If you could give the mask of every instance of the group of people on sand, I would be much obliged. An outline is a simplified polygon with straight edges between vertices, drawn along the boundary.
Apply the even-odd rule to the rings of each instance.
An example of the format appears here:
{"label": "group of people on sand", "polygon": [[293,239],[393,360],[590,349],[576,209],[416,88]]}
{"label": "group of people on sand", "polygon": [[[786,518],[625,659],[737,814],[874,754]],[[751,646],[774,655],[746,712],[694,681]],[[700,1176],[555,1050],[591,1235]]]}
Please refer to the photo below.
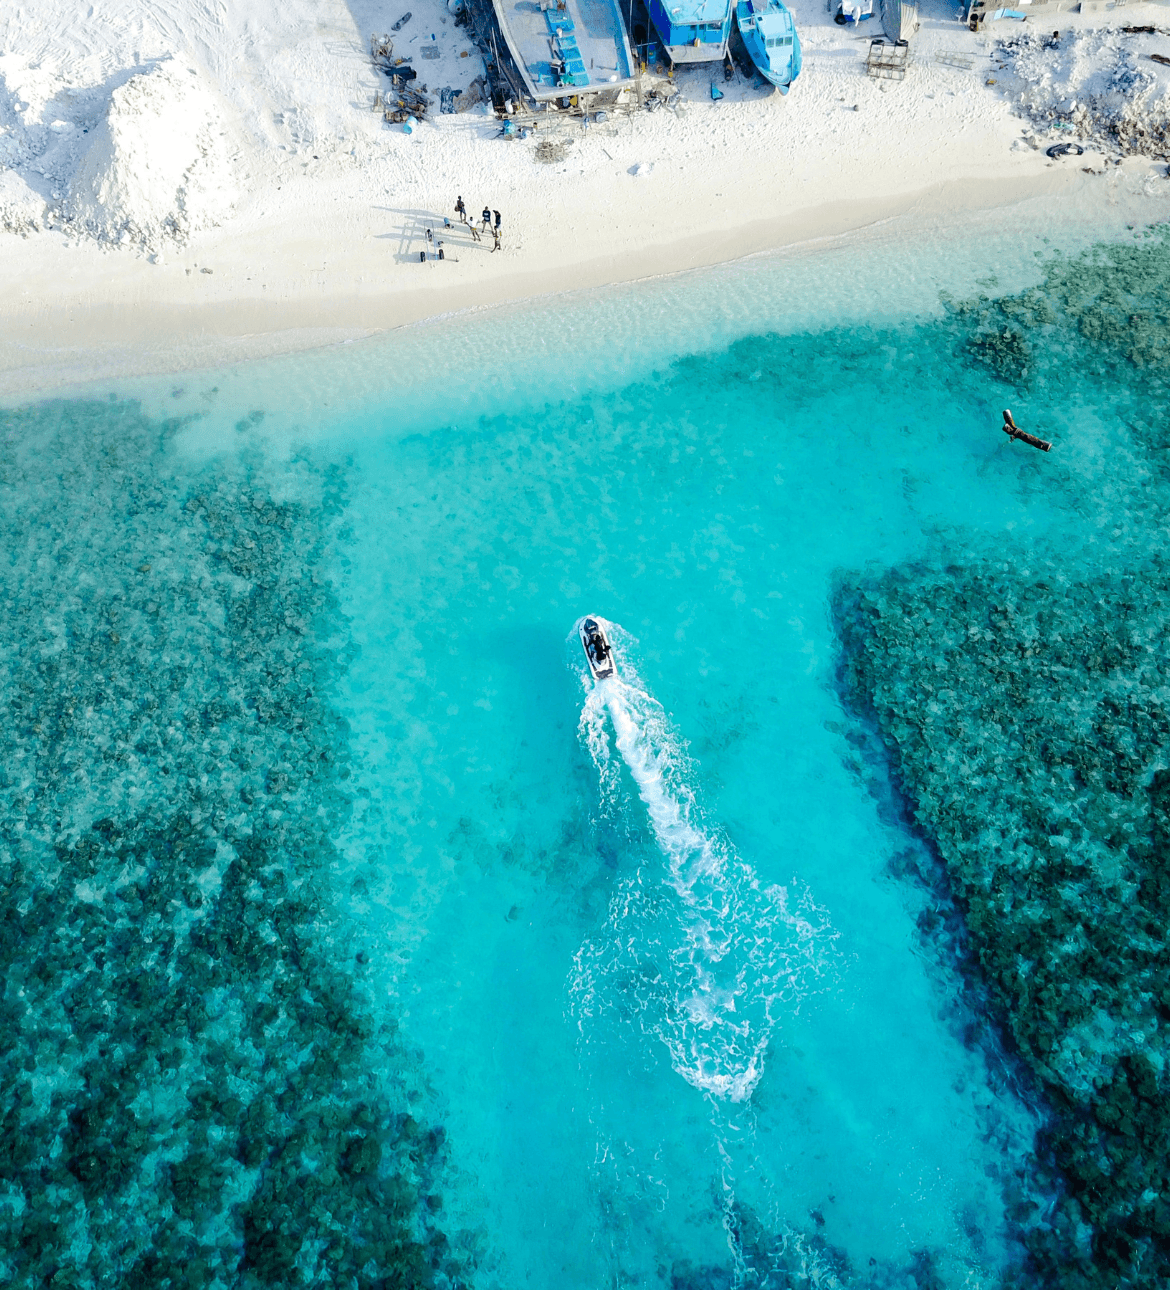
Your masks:
{"label": "group of people on sand", "polygon": [[459,195],[455,204],[455,211],[459,220],[468,227],[474,241],[481,242],[481,234],[491,232],[494,240],[493,253],[501,248],[501,213],[484,206],[479,227],[469,218],[463,198]]}

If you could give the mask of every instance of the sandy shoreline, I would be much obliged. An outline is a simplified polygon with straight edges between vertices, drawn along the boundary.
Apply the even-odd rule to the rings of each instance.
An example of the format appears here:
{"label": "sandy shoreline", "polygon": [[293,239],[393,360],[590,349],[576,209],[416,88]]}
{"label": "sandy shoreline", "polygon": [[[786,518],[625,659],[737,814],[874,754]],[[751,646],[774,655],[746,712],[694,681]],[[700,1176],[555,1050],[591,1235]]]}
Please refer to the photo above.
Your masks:
{"label": "sandy shoreline", "polygon": [[[707,234],[609,256],[592,256],[556,268],[530,269],[514,262],[504,271],[451,283],[433,279],[424,286],[393,283],[390,287],[331,292],[332,281],[319,293],[270,299],[232,298],[200,302],[145,295],[132,300],[101,300],[95,292],[87,301],[37,300],[17,309],[5,309],[0,324],[0,398],[42,396],[78,383],[193,369],[313,348],[443,316],[567,292],[647,279],[739,260],[760,253],[847,235],[889,220],[926,213],[944,217],[1007,206],[1029,197],[1075,191],[1079,178],[1066,171],[992,182],[954,181],[876,201],[840,201]],[[446,264],[426,264],[421,270],[444,270]]]}
{"label": "sandy shoreline", "polygon": [[[375,86],[353,18],[341,8],[333,17],[349,44],[312,46],[312,58],[343,58],[349,80],[309,93],[313,124],[283,134],[262,115],[255,83],[233,95],[231,50],[197,49],[223,97],[225,120],[239,143],[232,163],[239,190],[230,216],[173,242],[106,241],[83,235],[61,215],[52,228],[22,237],[0,230],[0,399],[36,398],[89,381],[188,370],[353,339],[443,315],[714,265],[921,215],[962,224],[964,215],[1046,195],[1097,194],[1151,163],[1142,157],[1111,168],[1100,150],[1052,161],[1040,136],[995,89],[995,42],[925,11],[911,76],[896,86],[869,79],[860,60],[869,41],[833,25],[818,3],[795,1],[805,52],[805,69],[789,97],[761,96],[747,82],[718,104],[703,96],[709,73],[688,73],[679,109],[614,118],[600,125],[559,122],[523,143],[498,140],[498,123],[484,111],[436,118],[407,135],[364,109],[360,97]],[[485,203],[504,212],[502,252],[441,226],[460,193],[474,212]],[[446,260],[418,260],[428,225],[446,240]],[[563,153],[556,164],[541,164],[533,149],[540,138],[556,140]],[[295,16],[273,11],[271,37],[292,39]],[[947,62],[960,45],[969,66]],[[41,118],[52,117],[57,99],[41,104]]]}

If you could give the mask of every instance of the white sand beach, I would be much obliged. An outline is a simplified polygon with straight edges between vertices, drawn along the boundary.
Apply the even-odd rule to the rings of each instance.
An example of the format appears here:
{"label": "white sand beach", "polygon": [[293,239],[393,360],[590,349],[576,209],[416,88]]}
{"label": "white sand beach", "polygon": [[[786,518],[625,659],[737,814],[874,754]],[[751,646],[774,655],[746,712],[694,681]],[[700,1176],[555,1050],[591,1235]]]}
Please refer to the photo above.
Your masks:
{"label": "white sand beach", "polygon": [[[385,83],[368,58],[369,34],[386,30],[407,6],[367,0],[172,0],[104,0],[82,17],[64,0],[39,0],[9,9],[0,26],[0,396],[20,399],[92,378],[176,370],[356,337],[440,314],[725,261],[923,211],[954,216],[1045,192],[1077,196],[1100,186],[1168,183],[1158,149],[1108,133],[1108,102],[1135,120],[1163,121],[1167,68],[1143,56],[1161,37],[1100,32],[1101,14],[967,30],[953,5],[925,6],[903,83],[867,78],[863,57],[880,24],[838,27],[819,0],[792,2],[804,49],[804,70],[787,97],[741,75],[726,84],[719,66],[681,72],[676,106],[609,114],[602,123],[565,119],[540,125],[528,139],[504,140],[489,107],[439,116],[439,87],[466,88],[483,69],[479,54],[441,0],[414,0],[411,20],[396,37],[400,51],[432,36],[441,56],[418,64],[437,107],[409,134],[371,108]],[[486,205],[502,213],[502,248],[442,226],[460,194],[473,214]],[[1126,24],[1157,26],[1163,7],[1127,7]],[[419,259],[428,226],[444,241],[444,259]],[[1050,159],[1049,144],[1080,138],[1083,154]],[[1049,51],[1033,29],[1060,26],[1064,43]],[[725,96],[711,101],[713,74]]]}

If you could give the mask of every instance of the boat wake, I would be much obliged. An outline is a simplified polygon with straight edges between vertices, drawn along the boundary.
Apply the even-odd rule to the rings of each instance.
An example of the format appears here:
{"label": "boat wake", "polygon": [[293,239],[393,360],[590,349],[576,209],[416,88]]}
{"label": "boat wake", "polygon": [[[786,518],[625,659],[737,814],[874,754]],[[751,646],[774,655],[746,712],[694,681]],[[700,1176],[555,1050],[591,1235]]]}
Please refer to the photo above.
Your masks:
{"label": "boat wake", "polygon": [[766,1051],[780,1016],[798,1006],[830,969],[836,934],[803,885],[764,886],[722,833],[705,825],[694,788],[695,768],[661,704],[643,686],[629,658],[629,637],[612,624],[608,629],[618,666],[616,676],[588,685],[578,730],[598,770],[603,813],[619,813],[630,805],[621,767],[628,770],[648,819],[657,852],[652,862],[620,881],[611,898],[604,928],[577,952],[571,990],[578,1024],[611,1009],[666,1045],[674,1070],[696,1088],[735,1103],[749,1099],[763,1072]]}

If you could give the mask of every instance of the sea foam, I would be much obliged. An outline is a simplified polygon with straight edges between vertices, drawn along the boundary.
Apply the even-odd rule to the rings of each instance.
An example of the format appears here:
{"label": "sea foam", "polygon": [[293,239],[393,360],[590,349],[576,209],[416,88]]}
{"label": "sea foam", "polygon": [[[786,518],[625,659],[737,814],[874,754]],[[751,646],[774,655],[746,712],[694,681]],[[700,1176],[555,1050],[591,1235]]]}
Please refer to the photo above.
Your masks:
{"label": "sea foam", "polygon": [[579,1015],[614,1006],[637,1020],[638,1029],[665,1044],[674,1070],[696,1088],[735,1103],[749,1099],[763,1073],[767,1048],[784,1013],[797,1007],[831,970],[836,932],[799,880],[766,886],[721,830],[707,823],[697,797],[697,770],[677,729],[638,675],[630,656],[630,637],[610,625],[619,674],[592,686],[583,705],[578,730],[598,770],[603,812],[619,812],[624,806],[622,764],[633,780],[655,843],[655,857],[617,884],[601,934],[587,941],[576,956],[573,989]]}

